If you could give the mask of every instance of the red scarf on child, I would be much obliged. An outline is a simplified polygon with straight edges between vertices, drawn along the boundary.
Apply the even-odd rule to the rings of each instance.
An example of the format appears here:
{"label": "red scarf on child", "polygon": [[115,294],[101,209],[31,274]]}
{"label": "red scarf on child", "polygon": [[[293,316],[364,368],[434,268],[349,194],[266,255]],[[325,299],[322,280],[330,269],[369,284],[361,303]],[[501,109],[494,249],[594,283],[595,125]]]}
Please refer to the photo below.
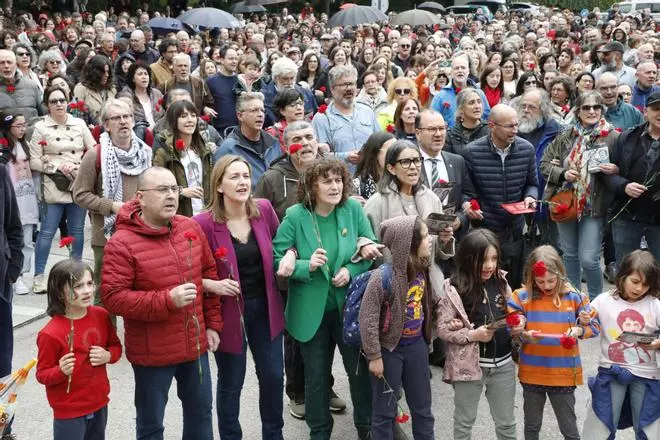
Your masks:
{"label": "red scarf on child", "polygon": [[484,90],[483,90],[488,103],[491,108],[500,103],[501,98],[502,96],[502,92],[500,88],[494,89],[487,85],[486,85]]}

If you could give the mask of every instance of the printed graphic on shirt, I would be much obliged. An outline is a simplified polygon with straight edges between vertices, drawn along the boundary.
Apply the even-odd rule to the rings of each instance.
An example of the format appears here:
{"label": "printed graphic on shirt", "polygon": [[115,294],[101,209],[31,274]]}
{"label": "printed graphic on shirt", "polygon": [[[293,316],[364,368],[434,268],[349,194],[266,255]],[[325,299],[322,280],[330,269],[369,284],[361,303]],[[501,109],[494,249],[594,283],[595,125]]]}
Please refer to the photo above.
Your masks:
{"label": "printed graphic on shirt", "polygon": [[407,293],[404,326],[402,334],[402,339],[407,339],[411,340],[419,338],[421,335],[424,316],[422,301],[425,289],[425,281],[423,276],[419,275],[411,284]]}
{"label": "printed graphic on shirt", "polygon": [[618,314],[616,321],[619,328],[610,328],[606,330],[615,342],[611,343],[608,348],[608,356],[612,362],[632,365],[645,364],[650,362],[654,359],[647,350],[637,344],[615,340],[623,331],[636,332],[643,332],[646,324],[646,321],[643,315],[634,309],[625,309]]}

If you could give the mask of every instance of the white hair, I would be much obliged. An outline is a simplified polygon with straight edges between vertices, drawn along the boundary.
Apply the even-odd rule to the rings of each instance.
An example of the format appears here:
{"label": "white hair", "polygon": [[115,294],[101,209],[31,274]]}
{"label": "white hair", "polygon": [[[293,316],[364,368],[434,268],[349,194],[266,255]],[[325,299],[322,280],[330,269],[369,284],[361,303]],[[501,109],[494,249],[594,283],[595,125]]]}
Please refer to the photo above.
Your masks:
{"label": "white hair", "polygon": [[281,57],[272,65],[271,72],[273,79],[286,75],[297,75],[298,67],[294,61],[286,57]]}

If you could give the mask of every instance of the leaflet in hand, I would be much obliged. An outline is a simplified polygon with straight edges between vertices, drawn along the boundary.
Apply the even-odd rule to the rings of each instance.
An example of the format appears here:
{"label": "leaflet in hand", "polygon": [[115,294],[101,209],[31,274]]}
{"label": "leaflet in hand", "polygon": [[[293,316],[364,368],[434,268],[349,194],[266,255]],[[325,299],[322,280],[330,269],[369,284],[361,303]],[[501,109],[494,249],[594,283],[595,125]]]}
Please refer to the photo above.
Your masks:
{"label": "leaflet in hand", "polygon": [[435,213],[431,213],[426,220],[427,227],[430,235],[438,235],[443,230],[453,226],[454,222],[457,217],[455,215]]}
{"label": "leaflet in hand", "polygon": [[597,148],[588,149],[583,152],[583,159],[587,164],[587,171],[590,173],[595,173],[600,172],[600,165],[610,163],[608,146],[601,144],[602,146],[595,147]]}
{"label": "leaflet in hand", "polygon": [[617,340],[628,343],[645,344],[649,344],[655,341],[658,337],[658,335],[645,333],[639,333],[633,332],[625,331],[618,336]]}

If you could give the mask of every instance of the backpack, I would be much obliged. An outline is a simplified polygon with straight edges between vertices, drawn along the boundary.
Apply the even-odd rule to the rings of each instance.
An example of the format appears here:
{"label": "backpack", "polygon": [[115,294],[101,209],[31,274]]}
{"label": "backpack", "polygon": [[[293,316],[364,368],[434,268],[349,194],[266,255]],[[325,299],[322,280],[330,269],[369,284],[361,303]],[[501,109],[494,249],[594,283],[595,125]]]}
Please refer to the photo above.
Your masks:
{"label": "backpack", "polygon": [[351,281],[347,291],[344,309],[343,336],[344,343],[350,346],[361,347],[361,337],[359,323],[359,316],[362,299],[370,278],[375,271],[381,271],[382,287],[386,295],[384,299],[385,313],[385,321],[383,325],[383,331],[388,331],[390,320],[390,303],[392,296],[391,288],[392,272],[392,266],[389,264],[383,264],[377,268],[363,273],[358,276]]}

